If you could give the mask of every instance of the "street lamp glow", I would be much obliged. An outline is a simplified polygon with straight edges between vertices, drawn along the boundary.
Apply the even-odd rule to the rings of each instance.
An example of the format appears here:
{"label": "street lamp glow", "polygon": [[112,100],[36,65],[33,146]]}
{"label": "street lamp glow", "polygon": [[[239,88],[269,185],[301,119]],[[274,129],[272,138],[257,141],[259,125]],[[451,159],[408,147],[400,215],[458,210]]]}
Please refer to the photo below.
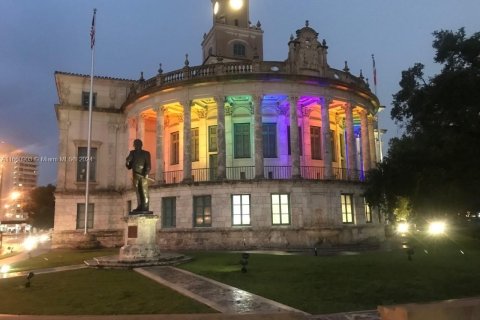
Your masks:
{"label": "street lamp glow", "polygon": [[36,248],[37,246],[38,240],[34,237],[27,237],[24,241],[23,246],[24,244],[24,248],[28,251],[30,251]]}
{"label": "street lamp glow", "polygon": [[410,225],[408,223],[404,222],[397,224],[397,232],[403,234],[410,232],[409,231]]}
{"label": "street lamp glow", "polygon": [[10,265],[2,265],[0,269],[0,273],[3,273],[4,274],[9,272],[11,268]]}
{"label": "street lamp glow", "polygon": [[431,235],[439,235],[445,233],[446,227],[446,226],[445,222],[437,221],[433,221],[435,222],[431,222],[428,227],[428,233]]}
{"label": "street lamp glow", "polygon": [[21,195],[20,192],[16,191],[12,191],[14,192],[11,192],[10,197],[11,200],[15,200],[19,199],[20,195]]}

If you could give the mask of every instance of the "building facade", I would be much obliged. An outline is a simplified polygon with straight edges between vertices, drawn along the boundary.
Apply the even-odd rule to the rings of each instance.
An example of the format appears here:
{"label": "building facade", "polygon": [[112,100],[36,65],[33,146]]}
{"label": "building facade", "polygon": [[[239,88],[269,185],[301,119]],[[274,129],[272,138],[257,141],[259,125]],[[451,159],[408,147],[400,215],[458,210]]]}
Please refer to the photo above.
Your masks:
{"label": "building facade", "polygon": [[[86,160],[89,76],[60,72],[55,73],[59,102],[56,107],[60,138],[58,171],[57,180],[54,246],[72,246],[83,233],[84,225],[105,246],[123,245],[124,217],[136,203],[125,161],[134,139],[141,139],[152,157],[150,209],[162,217],[158,226],[158,243],[163,249],[216,249],[312,247],[322,243],[339,244],[356,243],[373,239],[384,240],[384,229],[380,215],[366,203],[362,195],[365,173],[379,162],[380,147],[377,114],[380,104],[363,77],[350,74],[346,62],[343,70],[332,69],[327,62],[327,44],[308,23],[289,38],[286,61],[265,61],[263,57],[263,33],[260,22],[253,26],[249,21],[249,0],[240,1],[212,0],[213,26],[202,42],[203,65],[191,67],[187,56],[183,68],[167,73],[160,69],[154,78],[134,80],[95,77],[91,159]],[[86,224],[85,219],[85,168],[87,160],[91,160],[90,186],[91,192]]]}
{"label": "building facade", "polygon": [[28,215],[24,210],[25,205],[29,199],[29,194],[31,190],[37,187],[38,173],[38,163],[39,157],[35,154],[27,153],[19,149],[12,145],[2,142],[0,145],[0,231],[4,231],[13,230],[17,232],[25,228]]}

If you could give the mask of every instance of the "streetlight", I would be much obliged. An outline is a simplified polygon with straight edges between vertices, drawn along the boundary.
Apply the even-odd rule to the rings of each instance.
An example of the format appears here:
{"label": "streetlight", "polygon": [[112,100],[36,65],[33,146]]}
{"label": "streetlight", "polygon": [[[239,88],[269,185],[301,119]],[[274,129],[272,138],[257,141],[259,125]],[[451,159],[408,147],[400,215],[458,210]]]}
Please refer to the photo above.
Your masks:
{"label": "streetlight", "polygon": [[428,233],[431,235],[436,236],[444,234],[446,230],[446,226],[445,222],[441,221],[431,221],[428,227]]}

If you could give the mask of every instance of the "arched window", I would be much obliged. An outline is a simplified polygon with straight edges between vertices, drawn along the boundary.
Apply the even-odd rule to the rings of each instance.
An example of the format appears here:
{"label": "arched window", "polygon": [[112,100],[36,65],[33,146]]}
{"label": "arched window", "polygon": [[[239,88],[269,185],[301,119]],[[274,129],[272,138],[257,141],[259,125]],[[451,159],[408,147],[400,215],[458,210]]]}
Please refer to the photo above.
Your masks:
{"label": "arched window", "polygon": [[246,50],[245,45],[244,45],[240,43],[235,43],[233,47],[233,52],[234,56],[245,57],[246,55]]}

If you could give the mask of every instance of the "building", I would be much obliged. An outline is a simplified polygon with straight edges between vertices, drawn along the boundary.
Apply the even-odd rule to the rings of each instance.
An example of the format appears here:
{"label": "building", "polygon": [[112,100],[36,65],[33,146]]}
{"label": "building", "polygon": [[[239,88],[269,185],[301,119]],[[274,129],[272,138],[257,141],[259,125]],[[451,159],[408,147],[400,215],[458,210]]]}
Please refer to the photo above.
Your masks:
{"label": "building", "polygon": [[[379,213],[367,204],[362,196],[365,173],[379,161],[377,113],[381,105],[363,77],[350,74],[346,62],[343,70],[331,68],[327,62],[328,45],[308,23],[286,42],[286,61],[265,61],[263,55],[263,33],[260,23],[253,25],[249,22],[249,0],[212,0],[213,25],[202,41],[203,65],[190,67],[187,55],[183,68],[166,73],[160,69],[155,77],[138,81],[98,76],[94,81],[91,191],[87,222],[89,233],[106,246],[123,244],[124,216],[136,206],[135,194],[130,185],[130,174],[125,167],[125,159],[136,138],[141,139],[152,156],[152,177],[150,209],[160,216],[158,243],[163,249],[277,248],[310,247],[323,243],[347,244],[384,239],[384,229]],[[85,180],[89,83],[89,76],[56,71],[55,76],[59,100],[55,107],[60,131],[59,157],[57,181],[54,246],[71,246],[82,238],[85,221]]]}
{"label": "building", "polygon": [[28,215],[24,210],[25,205],[28,200],[29,192],[33,189],[37,187],[38,173],[38,162],[39,158],[37,155],[24,152],[12,145],[3,142],[0,146],[0,217],[1,226],[0,231],[13,230],[19,231],[25,228]]}

